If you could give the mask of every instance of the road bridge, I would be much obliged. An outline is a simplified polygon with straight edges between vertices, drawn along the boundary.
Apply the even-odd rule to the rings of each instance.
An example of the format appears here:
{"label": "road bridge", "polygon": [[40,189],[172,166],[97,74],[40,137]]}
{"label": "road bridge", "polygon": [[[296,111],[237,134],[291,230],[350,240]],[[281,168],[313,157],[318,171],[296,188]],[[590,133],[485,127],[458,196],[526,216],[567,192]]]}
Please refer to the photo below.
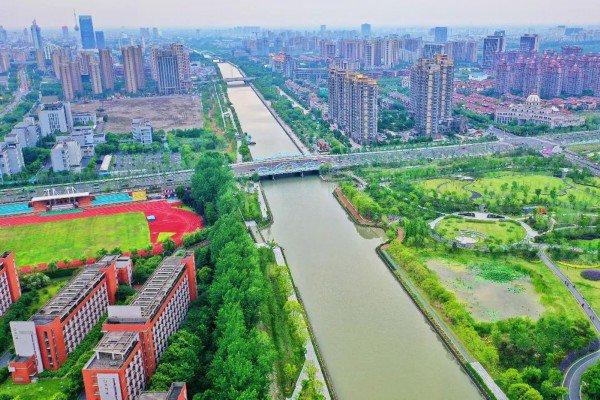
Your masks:
{"label": "road bridge", "polygon": [[255,77],[241,76],[237,77],[225,78],[222,79],[227,83],[239,82],[243,82],[245,83],[250,82],[256,79]]}

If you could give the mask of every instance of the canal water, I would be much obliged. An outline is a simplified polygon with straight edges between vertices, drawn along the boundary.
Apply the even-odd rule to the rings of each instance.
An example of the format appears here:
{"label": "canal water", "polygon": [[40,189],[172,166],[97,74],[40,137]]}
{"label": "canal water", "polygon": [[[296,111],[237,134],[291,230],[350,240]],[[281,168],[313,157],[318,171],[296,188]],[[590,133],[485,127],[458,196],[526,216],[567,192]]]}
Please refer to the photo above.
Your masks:
{"label": "canal water", "polygon": [[[318,343],[337,395],[341,399],[377,399],[445,399],[468,400],[481,398],[473,384],[444,346],[421,314],[375,253],[375,247],[382,242],[382,233],[375,229],[358,227],[351,221],[332,195],[333,185],[313,176],[286,178],[264,182],[263,187],[273,215],[274,223],[267,233],[285,249],[292,275],[302,297]],[[228,92],[244,130],[255,133],[256,143],[251,152],[264,156],[290,151],[292,145],[286,135],[249,87],[231,87]],[[239,73],[231,64],[219,64],[223,77],[229,77]],[[286,138],[288,143],[279,148],[280,138]]]}

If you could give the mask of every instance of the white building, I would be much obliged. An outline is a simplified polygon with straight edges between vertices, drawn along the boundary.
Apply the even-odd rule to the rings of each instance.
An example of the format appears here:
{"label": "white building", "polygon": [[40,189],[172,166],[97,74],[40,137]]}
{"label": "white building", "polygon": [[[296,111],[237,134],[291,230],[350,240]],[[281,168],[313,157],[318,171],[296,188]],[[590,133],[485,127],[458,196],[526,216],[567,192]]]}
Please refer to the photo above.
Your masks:
{"label": "white building", "polygon": [[0,175],[10,175],[18,173],[24,168],[24,163],[22,149],[17,143],[13,143],[5,141],[0,143]]}
{"label": "white building", "polygon": [[34,119],[31,117],[25,117],[23,120],[15,125],[10,133],[16,133],[19,138],[19,143],[23,149],[23,147],[34,147],[40,139],[40,130]]}
{"label": "white building", "polygon": [[40,132],[42,137],[57,133],[65,133],[69,132],[73,125],[73,121],[70,104],[69,102],[59,102],[47,103],[42,105],[38,114],[40,128]]}
{"label": "white building", "polygon": [[82,150],[80,144],[73,140],[67,138],[66,140],[57,142],[51,150],[51,158],[52,168],[54,172],[67,171],[80,172],[82,167],[81,163],[83,156]]}
{"label": "white building", "polygon": [[149,121],[145,119],[132,119],[132,129],[133,139],[144,144],[152,143],[152,137],[153,129]]}
{"label": "white building", "polygon": [[527,123],[532,123],[538,125],[548,125],[550,128],[576,126],[582,126],[586,120],[582,117],[561,111],[555,107],[542,107],[539,95],[529,95],[525,103],[521,104],[511,104],[507,107],[497,109],[495,113],[495,121],[503,124],[516,123],[520,125]]}
{"label": "white building", "polygon": [[103,129],[103,125],[97,123],[97,118],[95,113],[87,112],[80,112],[76,113],[73,113],[73,126],[70,137],[73,140],[77,141],[81,147],[88,146],[92,147],[92,156],[93,154],[93,147],[100,143],[104,143],[106,140],[105,134]]}

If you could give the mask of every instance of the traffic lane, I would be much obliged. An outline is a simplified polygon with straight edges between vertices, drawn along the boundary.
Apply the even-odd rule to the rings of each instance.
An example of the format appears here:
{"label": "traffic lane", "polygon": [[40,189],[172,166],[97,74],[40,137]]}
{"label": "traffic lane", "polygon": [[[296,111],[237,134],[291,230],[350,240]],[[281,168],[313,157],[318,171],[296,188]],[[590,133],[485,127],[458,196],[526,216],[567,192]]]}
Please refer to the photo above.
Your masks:
{"label": "traffic lane", "polygon": [[573,364],[567,371],[565,375],[564,384],[568,389],[569,400],[580,400],[581,398],[580,394],[581,390],[581,377],[588,367],[597,362],[600,357],[600,351],[592,353],[582,358]]}

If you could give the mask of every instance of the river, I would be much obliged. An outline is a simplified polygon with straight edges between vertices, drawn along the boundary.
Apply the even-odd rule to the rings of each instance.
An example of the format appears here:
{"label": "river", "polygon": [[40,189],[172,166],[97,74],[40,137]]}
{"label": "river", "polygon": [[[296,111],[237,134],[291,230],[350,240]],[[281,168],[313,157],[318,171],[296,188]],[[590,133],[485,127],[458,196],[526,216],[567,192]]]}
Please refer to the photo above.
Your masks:
{"label": "river", "polygon": [[[380,231],[355,226],[332,195],[333,185],[312,176],[303,178],[287,178],[264,182],[263,187],[273,215],[274,223],[267,233],[284,248],[292,275],[302,297],[318,343],[337,395],[341,399],[455,399],[459,400],[481,399],[480,394],[401,287],[375,253],[375,248],[382,240]],[[251,148],[253,156],[265,157],[280,153],[298,152],[250,87],[228,87],[229,97],[235,108],[243,128],[252,135],[257,144]],[[224,77],[231,77],[239,73],[233,65],[221,63],[219,67]]]}

